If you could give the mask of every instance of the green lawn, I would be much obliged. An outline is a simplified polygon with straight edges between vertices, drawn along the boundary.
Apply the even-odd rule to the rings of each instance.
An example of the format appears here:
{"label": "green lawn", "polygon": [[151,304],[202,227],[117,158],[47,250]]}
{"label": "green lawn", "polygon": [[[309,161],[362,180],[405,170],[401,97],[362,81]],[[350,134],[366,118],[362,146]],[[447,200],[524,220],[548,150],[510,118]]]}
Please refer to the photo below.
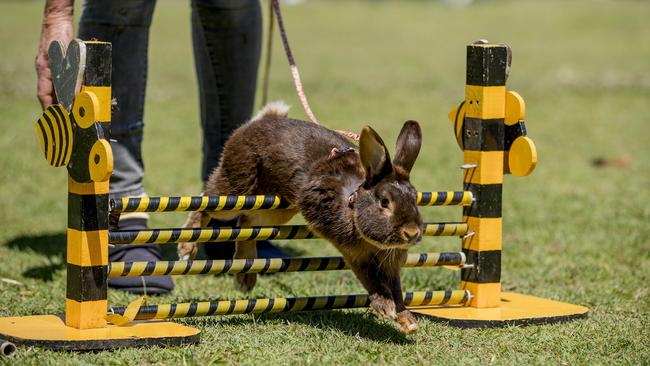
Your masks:
{"label": "green lawn", "polygon": [[[284,8],[285,19],[308,96],[319,119],[332,128],[358,130],[368,122],[392,143],[404,119],[417,119],[423,126],[425,146],[411,176],[419,190],[460,190],[462,157],[445,114],[463,97],[465,45],[480,38],[509,43],[515,51],[509,85],[527,100],[527,127],[538,148],[539,166],[529,178],[507,177],[504,186],[504,222],[503,289],[589,306],[589,318],[565,324],[465,331],[422,319],[420,333],[406,337],[364,310],[275,315],[204,318],[184,322],[202,329],[201,344],[186,347],[127,349],[107,352],[65,353],[22,347],[12,359],[0,359],[1,364],[195,364],[218,363],[251,364],[355,364],[650,364],[650,147],[649,119],[650,93],[650,2],[636,1],[479,1],[467,7],[453,7],[444,2],[307,1],[304,5]],[[40,154],[32,125],[40,113],[36,100],[33,62],[38,40],[42,2],[12,1],[0,3],[0,203],[0,276],[22,282],[20,286],[0,282],[0,315],[53,314],[64,310],[65,281],[66,173],[48,166]],[[147,169],[146,186],[150,195],[190,194],[199,192],[200,137],[189,25],[189,7],[186,1],[159,1],[151,34],[150,81],[147,95],[145,157]],[[263,275],[251,297],[357,293],[363,289],[349,272]],[[243,297],[233,288],[231,277],[177,277],[174,294],[149,300],[153,303]],[[294,105],[293,116],[304,118],[277,39],[271,78],[271,97]],[[403,271],[404,288],[411,290],[458,287],[458,272],[438,269]],[[281,243],[300,255],[336,254],[324,241]],[[458,239],[425,239],[417,251],[458,251]],[[428,220],[459,220],[459,208],[429,208],[422,211]],[[153,227],[180,226],[185,215],[161,214],[150,220]],[[626,167],[594,167],[593,158],[629,160]],[[110,304],[127,304],[134,297],[110,291]]]}

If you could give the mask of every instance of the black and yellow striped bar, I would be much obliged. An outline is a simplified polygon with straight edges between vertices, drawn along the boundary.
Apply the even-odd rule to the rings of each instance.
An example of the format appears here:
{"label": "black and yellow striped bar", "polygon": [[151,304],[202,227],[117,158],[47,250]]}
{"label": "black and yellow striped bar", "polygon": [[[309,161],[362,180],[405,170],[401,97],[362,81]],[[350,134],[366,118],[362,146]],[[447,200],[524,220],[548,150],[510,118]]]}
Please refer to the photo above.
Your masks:
{"label": "black and yellow striped bar", "polygon": [[[119,199],[110,199],[110,210],[115,213],[138,212],[167,212],[190,211],[233,211],[279,209],[290,208],[294,207],[286,199],[273,195],[230,195],[226,196],[177,196],[145,197],[126,197]],[[422,206],[469,206],[474,199],[471,191],[441,191],[439,192],[418,192],[417,197],[418,204]]]}
{"label": "black and yellow striped bar", "polygon": [[138,244],[153,243],[158,244],[182,242],[215,242],[257,240],[288,239],[311,239],[317,237],[303,225],[285,225],[283,226],[257,227],[245,227],[186,228],[134,230],[111,231],[109,234],[109,243],[114,244]]}
{"label": "black and yellow striped bar", "polygon": [[[283,226],[253,227],[226,227],[204,228],[180,228],[136,230],[118,230],[109,232],[109,244],[161,244],[183,242],[215,242],[238,241],[251,241],[293,239],[315,239],[320,237],[310,231],[306,225],[281,225]],[[423,236],[462,236],[468,233],[468,224],[459,222],[451,222],[447,223],[427,223]]]}
{"label": "black and yellow striped bar", "polygon": [[[277,258],[235,259],[223,260],[166,261],[110,262],[108,277],[125,277],[171,275],[227,274],[242,273],[266,273],[343,270],[349,268],[344,261],[343,257]],[[463,266],[465,262],[465,254],[461,252],[444,252],[440,253],[409,253],[402,268],[421,268],[441,266]]]}
{"label": "black and yellow striped bar", "polygon": [[424,232],[422,236],[463,236],[469,233],[469,224],[462,222],[446,222],[442,223],[426,223]]}
{"label": "black and yellow striped bar", "polygon": [[[231,300],[221,300],[185,303],[151,305],[140,308],[134,320],[185,318],[189,317],[246,314],[276,313],[352,308],[362,308],[370,306],[370,301],[367,294],[315,296],[304,297],[274,298]],[[445,290],[443,291],[429,291],[407,292],[403,293],[404,301],[407,306],[433,305],[464,305],[471,296],[470,292],[465,290]],[[110,312],[123,315],[126,307],[113,307]]]}
{"label": "black and yellow striped bar", "polygon": [[436,192],[417,192],[417,204],[421,206],[468,206],[472,204],[474,198],[472,192],[468,191],[440,191]]}
{"label": "black and yellow striped bar", "polygon": [[160,197],[126,197],[119,199],[112,199],[110,202],[110,208],[112,212],[161,212],[184,211],[231,211],[248,210],[279,209],[288,208],[291,206],[289,202],[281,197],[273,195],[228,195],[226,196],[182,196]]}

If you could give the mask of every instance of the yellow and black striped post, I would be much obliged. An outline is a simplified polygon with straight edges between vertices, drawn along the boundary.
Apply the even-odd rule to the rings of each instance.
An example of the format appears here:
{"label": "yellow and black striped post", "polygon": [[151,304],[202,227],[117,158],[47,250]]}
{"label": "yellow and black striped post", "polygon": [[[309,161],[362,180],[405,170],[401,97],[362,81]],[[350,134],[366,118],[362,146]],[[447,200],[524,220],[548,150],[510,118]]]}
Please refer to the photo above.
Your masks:
{"label": "yellow and black striped post", "polygon": [[85,47],[85,69],[81,89],[75,98],[71,112],[74,128],[74,147],[68,168],[67,282],[66,297],[66,326],[80,329],[106,327],[105,317],[107,306],[108,241],[108,208],[109,180],[112,170],[112,155],[107,135],[111,116],[111,44],[102,42],[82,42]]}
{"label": "yellow and black striped post", "polygon": [[461,287],[470,291],[473,297],[469,305],[475,307],[497,307],[500,303],[501,287],[500,283],[502,238],[502,189],[504,166],[504,126],[506,91],[505,86],[509,64],[509,48],[505,45],[476,43],[467,46],[466,96],[463,107],[465,112],[462,128],[462,144],[464,151],[464,189],[472,192],[475,198],[475,202],[463,210],[464,221],[468,223],[470,232],[475,233],[463,239],[463,250],[467,257],[467,262],[474,265],[461,271]]}

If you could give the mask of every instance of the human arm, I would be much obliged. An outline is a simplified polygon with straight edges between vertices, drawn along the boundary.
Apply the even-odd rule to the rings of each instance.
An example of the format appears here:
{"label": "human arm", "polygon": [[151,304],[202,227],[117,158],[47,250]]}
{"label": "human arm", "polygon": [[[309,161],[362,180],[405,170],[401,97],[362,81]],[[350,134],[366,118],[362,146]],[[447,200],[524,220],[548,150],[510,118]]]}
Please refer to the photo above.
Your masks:
{"label": "human arm", "polygon": [[48,49],[51,42],[55,40],[60,40],[67,46],[73,37],[73,16],[74,0],[47,0],[44,9],[41,34],[38,50],[36,57],[35,64],[37,75],[37,96],[43,109],[54,103],[54,91],[51,74],[48,64]]}

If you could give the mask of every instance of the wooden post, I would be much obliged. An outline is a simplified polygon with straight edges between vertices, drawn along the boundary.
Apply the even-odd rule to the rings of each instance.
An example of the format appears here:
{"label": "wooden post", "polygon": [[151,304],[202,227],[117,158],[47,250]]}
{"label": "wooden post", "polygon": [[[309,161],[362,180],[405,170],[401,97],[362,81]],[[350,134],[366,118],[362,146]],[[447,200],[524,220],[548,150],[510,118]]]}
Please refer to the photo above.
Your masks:
{"label": "wooden post", "polygon": [[502,239],[502,189],[504,166],[504,126],[506,91],[505,85],[507,74],[509,48],[504,45],[482,44],[471,44],[467,48],[466,93],[464,106],[465,110],[462,133],[465,166],[464,189],[472,192],[476,200],[471,206],[464,208],[463,215],[474,235],[464,238],[462,246],[468,262],[475,265],[470,268],[463,269],[461,273],[461,287],[470,291],[473,296],[469,306],[481,308],[499,307],[501,292],[500,282]]}
{"label": "wooden post", "polygon": [[67,286],[66,297],[66,325],[80,329],[106,327],[107,299],[108,248],[108,216],[109,182],[113,161],[107,134],[111,116],[111,43],[90,41],[81,43],[85,49],[85,69],[80,92],[75,98],[71,112],[74,128],[74,148],[68,170]]}

